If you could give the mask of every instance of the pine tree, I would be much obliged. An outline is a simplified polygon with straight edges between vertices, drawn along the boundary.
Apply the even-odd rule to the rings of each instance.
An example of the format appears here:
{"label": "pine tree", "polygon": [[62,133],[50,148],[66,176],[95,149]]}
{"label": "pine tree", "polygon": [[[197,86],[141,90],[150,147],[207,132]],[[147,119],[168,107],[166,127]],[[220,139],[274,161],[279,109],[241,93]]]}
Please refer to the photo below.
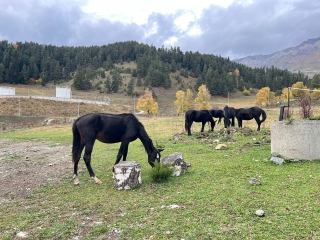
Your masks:
{"label": "pine tree", "polygon": [[127,95],[132,95],[133,94],[134,86],[134,82],[135,82],[134,78],[131,77],[131,78],[128,84],[127,89]]}
{"label": "pine tree", "polygon": [[107,91],[107,93],[110,93],[111,91],[111,84],[110,75],[108,75],[106,80],[105,83],[105,87]]}

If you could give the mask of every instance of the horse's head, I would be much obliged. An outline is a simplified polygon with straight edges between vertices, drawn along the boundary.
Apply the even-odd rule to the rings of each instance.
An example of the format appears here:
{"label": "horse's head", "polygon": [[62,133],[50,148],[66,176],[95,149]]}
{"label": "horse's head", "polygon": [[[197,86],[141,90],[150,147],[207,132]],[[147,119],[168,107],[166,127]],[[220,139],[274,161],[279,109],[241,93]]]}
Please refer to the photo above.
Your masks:
{"label": "horse's head", "polygon": [[230,120],[225,114],[224,117],[224,124],[225,128],[229,127],[231,124]]}
{"label": "horse's head", "polygon": [[159,149],[155,148],[150,152],[148,154],[148,161],[151,166],[154,167],[154,162],[160,162],[161,154],[159,153],[165,149]]}

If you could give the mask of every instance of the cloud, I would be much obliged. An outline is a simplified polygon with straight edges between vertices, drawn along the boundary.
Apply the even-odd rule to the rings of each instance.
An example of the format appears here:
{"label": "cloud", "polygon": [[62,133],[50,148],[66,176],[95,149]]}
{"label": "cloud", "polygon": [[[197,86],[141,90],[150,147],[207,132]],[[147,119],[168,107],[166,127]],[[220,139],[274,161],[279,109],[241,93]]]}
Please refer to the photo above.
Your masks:
{"label": "cloud", "polygon": [[62,0],[13,0],[3,1],[0,11],[0,39],[5,39],[11,42],[22,41],[30,41],[45,44],[79,46],[103,45],[116,42],[132,40],[160,47],[179,46],[182,51],[198,51],[202,53],[219,55],[233,59],[258,54],[270,54],[299,44],[308,39],[320,37],[320,26],[318,22],[320,11],[320,2],[316,0],[309,0],[307,4],[302,0],[241,0],[220,1],[216,0],[194,1],[186,0],[151,2],[146,0],[126,1],[113,1],[81,0],[66,1]]}

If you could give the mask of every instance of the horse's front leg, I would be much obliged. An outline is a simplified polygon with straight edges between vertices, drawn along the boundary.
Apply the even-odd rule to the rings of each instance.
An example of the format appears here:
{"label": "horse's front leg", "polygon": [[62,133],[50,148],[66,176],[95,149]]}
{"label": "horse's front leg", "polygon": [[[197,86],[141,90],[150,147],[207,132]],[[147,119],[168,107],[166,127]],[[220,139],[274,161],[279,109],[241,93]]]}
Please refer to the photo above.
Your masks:
{"label": "horse's front leg", "polygon": [[88,171],[90,176],[95,182],[96,184],[100,184],[102,183],[95,175],[91,166],[91,156],[93,148],[94,142],[88,142],[90,143],[86,143],[85,149],[84,160]]}
{"label": "horse's front leg", "polygon": [[204,129],[206,122],[202,122],[202,126],[201,131],[202,133],[204,130]]}

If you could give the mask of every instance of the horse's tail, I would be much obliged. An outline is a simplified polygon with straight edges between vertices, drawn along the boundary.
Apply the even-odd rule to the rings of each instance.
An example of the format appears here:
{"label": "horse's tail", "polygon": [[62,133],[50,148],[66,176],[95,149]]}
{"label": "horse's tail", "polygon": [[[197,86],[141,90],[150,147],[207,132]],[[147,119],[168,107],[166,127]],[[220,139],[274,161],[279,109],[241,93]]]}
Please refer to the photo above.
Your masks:
{"label": "horse's tail", "polygon": [[81,139],[79,131],[77,127],[77,119],[73,124],[72,129],[73,137],[72,154],[72,160],[74,164],[76,157],[76,155],[77,151],[80,145],[80,143]]}
{"label": "horse's tail", "polygon": [[262,118],[261,123],[265,121],[267,117],[266,113],[262,108],[261,110]]}

